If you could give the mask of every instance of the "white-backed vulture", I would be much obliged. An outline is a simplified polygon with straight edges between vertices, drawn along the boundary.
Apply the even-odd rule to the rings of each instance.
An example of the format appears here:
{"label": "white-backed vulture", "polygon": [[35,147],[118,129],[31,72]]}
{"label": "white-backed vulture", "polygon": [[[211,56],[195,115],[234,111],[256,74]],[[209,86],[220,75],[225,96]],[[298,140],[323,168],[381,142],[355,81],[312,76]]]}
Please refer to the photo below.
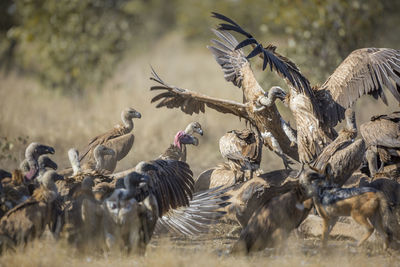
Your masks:
{"label": "white-backed vulture", "polygon": [[17,245],[21,244],[25,244],[30,241],[41,236],[47,225],[53,230],[57,213],[58,205],[56,200],[57,196],[57,189],[53,180],[59,178],[55,171],[49,170],[43,175],[42,184],[39,188],[35,190],[31,198],[15,207],[4,215],[0,221],[0,240],[1,250],[3,251],[8,248],[12,248]]}
{"label": "white-backed vulture", "polygon": [[363,123],[360,127],[361,134],[366,143],[367,148],[366,157],[371,177],[374,177],[378,170],[378,158],[381,163],[380,169],[384,167],[384,165],[391,162],[398,163],[400,159],[400,112],[393,112],[392,114],[386,115],[373,116],[369,122]]}
{"label": "white-backed vulture", "polygon": [[197,122],[192,122],[186,127],[184,131],[180,131],[175,135],[174,139],[174,143],[170,145],[164,153],[158,157],[159,159],[170,160],[178,160],[186,162],[187,151],[186,144],[191,144],[197,146],[199,142],[197,138],[192,135],[196,133],[203,135],[203,131],[200,124]]}
{"label": "white-backed vulture", "polygon": [[343,185],[360,166],[363,160],[363,156],[365,152],[365,145],[363,139],[355,140],[357,134],[357,130],[354,111],[350,108],[345,111],[346,125],[339,133],[335,140],[325,147],[321,153],[311,165],[312,168],[320,172],[326,172],[329,181],[339,187]]}
{"label": "white-backed vulture", "polygon": [[[228,132],[220,138],[219,142],[219,146],[221,154],[223,158],[227,159],[231,169],[235,174],[236,181],[237,179],[238,181],[241,175],[244,180],[251,179],[253,175],[253,171],[259,170],[261,161],[262,151],[262,142],[260,134],[249,129],[245,129],[243,130],[233,130]],[[247,178],[245,172],[247,170],[251,172]]]}
{"label": "white-backed vulture", "polygon": [[[223,21],[217,29],[234,31],[248,37],[234,48],[239,49],[251,44],[254,48],[246,59],[259,55],[263,60],[263,70],[269,63],[271,71],[277,72],[289,85],[290,93],[287,97],[288,105],[296,120],[297,132],[297,141],[300,163],[311,163],[322,152],[323,148],[336,137],[333,127],[344,118],[344,112],[360,97],[365,94],[369,94],[377,98],[381,98],[385,104],[387,100],[382,87],[387,87],[396,100],[400,102],[400,51],[388,48],[364,48],[353,51],[338,67],[321,87],[311,87],[308,79],[303,76],[293,62],[276,52],[276,46],[270,45],[263,47],[252,35],[248,33],[232,20],[220,14],[213,13],[214,17]],[[267,100],[260,100],[261,105],[268,100]]]}
{"label": "white-backed vulture", "polygon": [[[194,113],[205,112],[206,106],[222,113],[231,114],[244,119],[253,127],[257,128],[260,133],[267,132],[272,137],[277,139],[283,153],[298,161],[297,145],[288,137],[293,135],[294,131],[290,127],[281,117],[274,103],[276,99],[284,100],[285,95],[280,91],[271,90],[269,93],[270,104],[263,106],[259,101],[265,97],[265,92],[258,83],[251,68],[249,61],[246,58],[242,50],[234,50],[238,43],[232,35],[227,32],[213,31],[221,40],[213,40],[214,46],[209,47],[215,58],[225,72],[225,79],[232,82],[236,86],[242,89],[243,93],[243,104],[235,101],[220,99],[173,86],[166,83],[152,70],[152,75],[151,80],[155,81],[159,85],[152,86],[150,90],[160,90],[162,91],[151,100],[152,103],[158,101],[160,102],[155,107],[179,108],[184,112],[191,115]],[[272,144],[271,139],[263,143],[269,148],[281,155]]]}
{"label": "white-backed vulture", "polygon": [[133,120],[135,118],[141,118],[141,114],[133,108],[126,108],[121,112],[121,117],[123,124],[119,124],[111,130],[92,139],[84,150],[80,156],[79,161],[85,160],[87,162],[93,162],[95,161],[93,153],[95,148],[99,145],[102,144],[114,150],[116,154],[116,161],[107,161],[106,159],[106,164],[103,168],[111,172],[115,170],[116,166],[116,162],[121,160],[128,154],[132,147],[134,142],[134,135],[131,133],[134,127]]}

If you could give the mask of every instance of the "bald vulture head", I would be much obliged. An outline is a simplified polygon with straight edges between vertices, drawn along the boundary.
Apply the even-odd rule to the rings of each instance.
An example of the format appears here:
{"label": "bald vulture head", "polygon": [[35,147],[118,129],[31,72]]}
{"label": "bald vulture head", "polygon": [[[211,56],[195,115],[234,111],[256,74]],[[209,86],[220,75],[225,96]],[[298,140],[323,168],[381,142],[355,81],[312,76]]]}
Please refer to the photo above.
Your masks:
{"label": "bald vulture head", "polygon": [[264,96],[259,99],[259,103],[264,106],[270,107],[274,103],[276,99],[280,99],[283,103],[285,101],[287,93],[280,87],[278,86],[272,86],[269,91],[264,93]]}
{"label": "bald vulture head", "polygon": [[181,148],[183,144],[191,144],[195,146],[197,146],[199,142],[197,138],[191,135],[186,133],[183,131],[179,131],[175,136],[174,141],[174,145],[180,148]]}
{"label": "bald vulture head", "polygon": [[54,154],[55,152],[54,148],[49,146],[44,145],[34,142],[27,147],[25,153],[25,157],[28,159],[33,158],[37,160],[41,154]]}
{"label": "bald vulture head", "polygon": [[29,172],[25,174],[25,177],[29,180],[30,180],[34,179],[37,175],[39,170],[38,159],[40,155],[47,154],[54,154],[55,152],[54,148],[34,142],[27,147],[27,148],[25,152],[25,157],[28,162],[29,168]]}
{"label": "bald vulture head", "polygon": [[202,136],[203,135],[203,131],[201,127],[200,123],[196,122],[191,122],[186,128],[184,132],[187,134],[192,135],[195,133],[197,133]]}
{"label": "bald vulture head", "polygon": [[121,114],[122,119],[130,119],[128,120],[135,118],[139,118],[140,120],[141,116],[141,113],[137,111],[133,108],[131,107],[127,107],[129,108],[124,109]]}
{"label": "bald vulture head", "polygon": [[[48,168],[50,168],[57,171],[58,165],[46,155],[41,155],[40,157],[39,155],[38,162],[39,174],[43,174],[46,170]],[[24,159],[20,164],[20,169],[25,173],[29,172],[30,170],[29,163],[27,159]]]}
{"label": "bald vulture head", "polygon": [[96,170],[100,170],[104,169],[105,161],[105,157],[106,155],[115,156],[116,154],[114,150],[105,146],[101,144],[95,147],[93,154],[96,161]]}

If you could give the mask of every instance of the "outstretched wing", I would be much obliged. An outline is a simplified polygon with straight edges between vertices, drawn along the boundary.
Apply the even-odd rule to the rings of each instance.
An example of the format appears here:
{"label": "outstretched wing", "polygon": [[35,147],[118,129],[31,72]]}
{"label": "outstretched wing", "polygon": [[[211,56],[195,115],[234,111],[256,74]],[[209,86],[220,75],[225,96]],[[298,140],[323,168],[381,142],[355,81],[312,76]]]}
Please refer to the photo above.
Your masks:
{"label": "outstretched wing", "polygon": [[179,234],[189,235],[189,236],[208,232],[209,225],[218,221],[226,212],[218,210],[230,204],[228,201],[230,197],[225,194],[230,188],[221,189],[221,187],[216,187],[203,192],[195,193],[192,200],[189,203],[189,207],[182,207],[170,211],[158,219],[155,231],[157,235],[164,232],[173,232]]}
{"label": "outstretched wing", "polygon": [[[222,69],[223,70],[225,79],[229,82],[231,82],[236,86],[240,88],[247,85],[259,87],[254,89],[262,88],[258,84],[250,67],[250,64],[246,57],[241,49],[235,50],[236,46],[238,45],[238,41],[229,33],[225,31],[219,31],[212,29],[213,33],[221,40],[210,40],[215,46],[206,46],[213,54],[215,59]],[[242,80],[246,80],[246,84],[242,84]]]}
{"label": "outstretched wing", "polygon": [[151,79],[161,85],[152,86],[150,90],[162,90],[163,92],[155,96],[151,101],[152,102],[160,101],[156,107],[179,108],[185,113],[191,115],[194,113],[205,112],[205,105],[219,112],[232,114],[249,120],[246,110],[247,105],[233,101],[214,98],[198,93],[166,84],[157,74],[153,69]]}
{"label": "outstretched wing", "polygon": [[289,59],[283,56],[276,52],[276,46],[270,45],[263,47],[251,34],[247,32],[235,22],[229,18],[221,14],[212,11],[213,17],[214,17],[228,23],[223,23],[219,24],[219,30],[234,31],[241,34],[246,36],[248,38],[236,45],[235,49],[237,50],[248,45],[252,45],[254,48],[252,52],[247,56],[247,59],[251,58],[259,54],[263,59],[263,71],[270,64],[270,70],[276,72],[283,78],[294,88],[300,92],[304,93],[309,97],[313,96],[313,92],[311,88],[310,84],[307,78],[302,75],[296,65]]}
{"label": "outstretched wing", "polygon": [[[335,126],[338,122],[344,118],[344,110],[350,107],[357,99],[363,95],[368,94],[372,95],[376,99],[380,97],[385,104],[387,104],[387,99],[383,89],[385,87],[389,90],[398,102],[400,102],[400,50],[385,48],[364,48],[353,51],[339,66],[316,93],[319,102],[324,115],[324,122],[331,126]],[[333,101],[335,105],[329,104]]]}
{"label": "outstretched wing", "polygon": [[179,207],[188,206],[194,190],[194,183],[193,174],[188,164],[181,161],[156,159],[147,163],[154,168],[146,172],[152,179],[152,192],[156,197],[159,209],[159,215],[162,216],[171,209],[175,209]]}

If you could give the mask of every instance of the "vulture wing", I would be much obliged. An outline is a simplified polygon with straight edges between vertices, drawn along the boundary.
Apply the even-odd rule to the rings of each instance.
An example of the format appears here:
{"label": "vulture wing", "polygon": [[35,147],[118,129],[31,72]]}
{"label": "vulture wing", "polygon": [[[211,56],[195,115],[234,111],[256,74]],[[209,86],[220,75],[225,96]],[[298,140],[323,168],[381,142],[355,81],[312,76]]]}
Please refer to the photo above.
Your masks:
{"label": "vulture wing", "polygon": [[161,100],[156,107],[179,108],[185,113],[191,115],[194,113],[205,112],[205,106],[223,113],[228,113],[247,119],[248,117],[246,110],[246,105],[234,101],[217,99],[202,94],[179,88],[166,84],[152,69],[152,76],[150,79],[160,84],[161,85],[152,86],[150,90],[162,90],[163,92],[155,96],[151,101],[152,103]]}
{"label": "vulture wing", "polygon": [[384,115],[373,117],[370,121],[365,123],[360,126],[360,131],[362,136],[365,141],[367,146],[375,145],[388,147],[391,148],[400,148],[400,121],[399,114],[400,113],[396,112],[389,115]]}
{"label": "vulture wing", "polygon": [[193,199],[189,201],[189,206],[181,207],[177,209],[171,210],[166,214],[159,218],[156,225],[156,233],[171,232],[178,233],[176,234],[193,235],[200,234],[208,231],[208,226],[222,217],[226,212],[218,210],[222,207],[224,207],[230,204],[228,201],[230,197],[225,194],[225,193],[232,188],[229,187],[221,190],[221,187],[216,187],[203,192],[194,193]]}
{"label": "vulture wing", "polygon": [[[104,144],[110,140],[116,138],[120,137],[121,135],[128,134],[124,131],[124,127],[116,127],[103,134],[97,136],[91,140],[87,146],[82,152],[80,155],[79,159],[80,163],[89,153],[95,149],[97,145]],[[133,139],[132,142],[133,144]]]}
{"label": "vulture wing", "polygon": [[[376,99],[380,97],[385,104],[387,104],[387,99],[383,90],[384,86],[388,89],[398,102],[400,102],[400,51],[388,48],[364,48],[353,51],[338,67],[316,93],[318,99],[324,116],[324,122],[329,127],[335,126],[338,122],[344,118],[344,110],[350,107],[357,99],[363,95],[368,94],[372,95]],[[333,106],[332,102],[336,103]]]}
{"label": "vulture wing", "polygon": [[160,217],[166,213],[171,209],[175,209],[184,206],[188,206],[194,190],[194,185],[193,174],[188,164],[182,161],[166,160],[157,159],[147,163],[153,166],[155,170],[150,170],[145,173],[150,176],[152,180],[152,192],[156,197],[159,209]]}
{"label": "vulture wing", "polygon": [[248,45],[252,45],[254,49],[247,57],[248,59],[258,55],[263,59],[263,71],[270,64],[270,71],[275,71],[279,75],[294,88],[300,92],[304,92],[307,96],[312,97],[313,95],[313,91],[307,78],[302,75],[296,65],[289,59],[276,52],[276,46],[270,45],[264,47],[249,33],[244,30],[234,21],[224,15],[213,12],[212,16],[225,22],[220,24],[218,30],[233,31],[244,35],[248,38],[236,45],[235,49],[237,50]]}

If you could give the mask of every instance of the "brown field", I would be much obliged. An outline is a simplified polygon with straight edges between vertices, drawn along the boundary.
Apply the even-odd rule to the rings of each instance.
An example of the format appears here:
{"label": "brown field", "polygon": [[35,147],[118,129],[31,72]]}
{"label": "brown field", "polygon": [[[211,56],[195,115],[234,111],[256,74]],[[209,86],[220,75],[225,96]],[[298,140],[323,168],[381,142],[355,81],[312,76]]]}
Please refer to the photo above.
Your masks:
{"label": "brown field", "polygon": [[[177,110],[157,109],[149,101],[154,94],[148,90],[153,83],[149,80],[151,64],[163,79],[169,83],[213,96],[241,101],[241,91],[224,80],[220,69],[203,43],[196,45],[187,45],[178,34],[173,34],[154,45],[147,51],[133,52],[121,63],[113,78],[105,85],[103,91],[92,91],[83,96],[65,96],[57,92],[42,89],[36,81],[13,74],[6,77],[0,75],[0,137],[16,138],[28,136],[28,142],[38,141],[55,147],[56,153],[53,157],[61,169],[68,166],[67,151],[71,146],[81,150],[92,137],[109,129],[120,121],[120,111],[130,105],[142,113],[142,119],[135,121],[135,142],[132,152],[118,165],[117,170],[123,170],[134,166],[138,161],[154,159],[170,145],[176,132],[182,129],[191,121],[199,121],[205,132],[198,147],[190,147],[188,151],[188,162],[196,176],[204,170],[215,165],[223,160],[219,153],[218,140],[228,130],[245,127],[245,123],[229,115],[222,115],[208,108],[205,114],[190,116]],[[0,266],[123,266],[127,265],[154,266],[248,266],[268,265],[293,266],[303,265],[308,266],[393,266],[399,264],[399,256],[391,255],[369,248],[356,249],[351,241],[332,242],[332,252],[325,254],[318,250],[319,241],[291,238],[287,251],[277,255],[268,251],[249,257],[231,257],[224,254],[233,240],[226,238],[214,240],[214,236],[196,240],[162,241],[155,239],[149,247],[145,257],[98,256],[82,256],[52,241],[35,242],[24,251],[0,257]],[[356,112],[359,124],[368,120],[371,115],[382,114],[397,110],[392,100],[387,107],[380,102],[364,97],[357,104]],[[23,157],[24,145],[16,141],[11,152],[18,160],[0,160],[0,167],[9,170],[16,168]],[[265,172],[284,167],[280,159],[274,154],[265,150],[262,167]],[[280,109],[285,117],[290,119],[288,109],[281,105]],[[262,87],[269,88],[274,82],[265,82]],[[258,71],[259,78],[264,74]]]}

